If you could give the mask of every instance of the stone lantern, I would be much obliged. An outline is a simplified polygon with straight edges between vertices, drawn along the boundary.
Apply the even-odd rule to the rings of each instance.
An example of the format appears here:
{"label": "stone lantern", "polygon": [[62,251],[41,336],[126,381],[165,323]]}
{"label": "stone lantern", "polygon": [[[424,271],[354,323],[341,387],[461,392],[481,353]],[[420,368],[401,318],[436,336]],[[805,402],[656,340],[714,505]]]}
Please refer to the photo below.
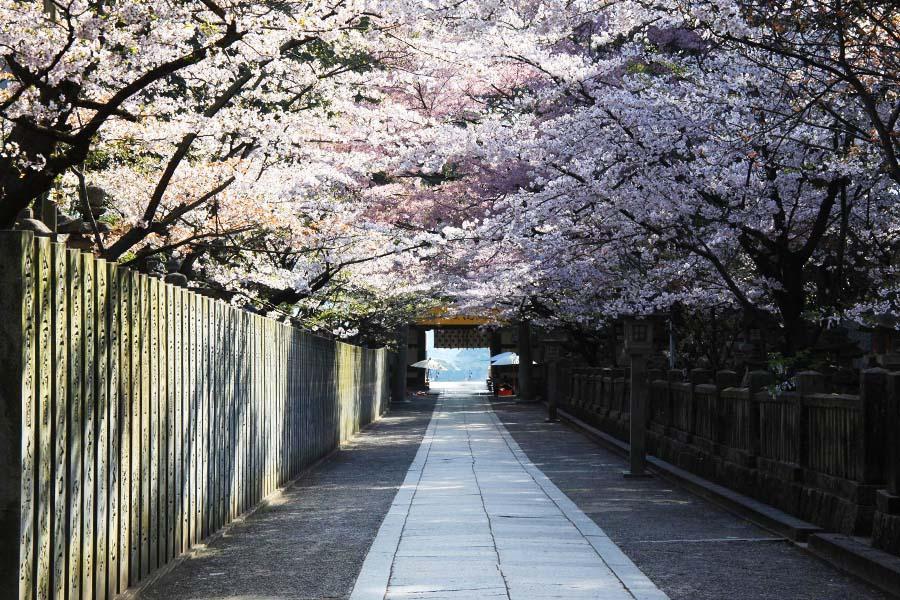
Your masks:
{"label": "stone lantern", "polygon": [[649,355],[653,348],[653,324],[651,320],[640,318],[626,318],[624,322],[625,346],[626,353],[631,356],[638,355]]}
{"label": "stone lantern", "polygon": [[646,477],[646,424],[648,393],[646,382],[647,358],[653,350],[653,323],[647,318],[631,317],[624,320],[624,341],[625,351],[630,360],[631,371],[630,380],[630,433],[629,470],[623,475],[633,478]]}

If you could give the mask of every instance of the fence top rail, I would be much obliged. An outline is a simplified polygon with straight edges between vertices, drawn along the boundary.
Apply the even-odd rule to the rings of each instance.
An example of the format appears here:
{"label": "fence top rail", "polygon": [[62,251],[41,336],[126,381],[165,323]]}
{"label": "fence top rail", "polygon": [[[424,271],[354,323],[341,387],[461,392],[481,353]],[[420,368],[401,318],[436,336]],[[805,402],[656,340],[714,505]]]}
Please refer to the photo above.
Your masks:
{"label": "fence top rail", "polygon": [[858,411],[862,411],[863,405],[859,396],[847,394],[818,393],[809,395],[803,397],[803,402],[805,406],[828,408],[844,408]]}
{"label": "fence top rail", "polygon": [[802,397],[798,392],[790,391],[782,392],[774,395],[767,391],[762,391],[757,393],[754,400],[761,403],[772,404],[779,404],[800,405]]}
{"label": "fence top rail", "polygon": [[750,400],[751,394],[750,388],[744,387],[726,387],[721,390],[721,396],[732,399]]}

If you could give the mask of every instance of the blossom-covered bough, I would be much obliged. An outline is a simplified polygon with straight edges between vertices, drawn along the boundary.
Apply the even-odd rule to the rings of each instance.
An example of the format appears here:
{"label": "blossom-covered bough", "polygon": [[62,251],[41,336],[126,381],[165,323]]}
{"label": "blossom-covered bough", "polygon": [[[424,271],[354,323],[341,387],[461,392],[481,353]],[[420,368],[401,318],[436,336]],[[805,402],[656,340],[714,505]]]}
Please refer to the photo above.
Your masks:
{"label": "blossom-covered bough", "polygon": [[847,0],[807,3],[742,0],[686,0],[656,5],[634,0],[489,0],[482,2],[338,1],[291,4],[259,2],[148,2],[132,6],[71,3],[31,4],[0,0],[0,51],[6,63],[6,85],[0,96],[4,156],[0,157],[0,218],[6,227],[47,192],[71,212],[90,210],[89,187],[103,189],[110,207],[88,233],[96,252],[144,270],[179,271],[219,294],[354,339],[384,340],[395,326],[434,301],[590,333],[622,313],[728,314],[776,333],[779,350],[791,354],[813,346],[831,322],[864,321],[896,314],[900,305],[896,269],[900,136],[900,16],[894,2]]}

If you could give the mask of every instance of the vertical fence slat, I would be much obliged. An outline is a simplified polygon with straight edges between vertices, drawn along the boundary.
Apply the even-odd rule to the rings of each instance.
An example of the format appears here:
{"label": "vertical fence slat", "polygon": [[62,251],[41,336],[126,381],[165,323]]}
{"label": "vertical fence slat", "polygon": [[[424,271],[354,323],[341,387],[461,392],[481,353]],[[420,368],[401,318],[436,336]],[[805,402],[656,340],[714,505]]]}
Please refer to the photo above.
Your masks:
{"label": "vertical fence slat", "polygon": [[189,329],[189,314],[188,293],[183,290],[178,290],[178,299],[176,303],[176,314],[180,315],[181,339],[179,359],[180,363],[180,391],[179,408],[180,442],[178,450],[179,490],[178,498],[181,523],[179,535],[181,553],[189,549],[189,463],[189,414],[190,392],[189,369],[190,361]]}
{"label": "vertical fence slat", "polygon": [[162,311],[165,328],[166,416],[166,465],[165,469],[166,479],[166,543],[163,562],[168,562],[176,556],[175,528],[175,471],[176,419],[175,410],[177,391],[175,372],[175,338],[176,332],[174,310],[174,287],[167,284],[162,287],[164,311]]}
{"label": "vertical fence slat", "polygon": [[81,582],[81,554],[82,460],[82,414],[84,399],[82,387],[83,355],[82,283],[80,253],[70,249],[67,253],[67,281],[69,305],[68,348],[68,368],[67,372],[68,392],[68,438],[67,449],[69,474],[68,481],[68,516],[67,540],[68,552],[67,573],[69,598],[80,598]]}
{"label": "vertical fence slat", "polygon": [[132,395],[131,400],[131,473],[130,477],[131,489],[131,514],[129,559],[130,567],[130,585],[136,585],[141,578],[141,557],[142,525],[141,518],[143,507],[141,492],[142,487],[141,472],[141,458],[144,452],[142,445],[142,393],[142,367],[144,363],[142,353],[143,337],[146,333],[143,323],[142,286],[143,277],[132,272],[131,283],[131,315],[132,341],[130,353]]}
{"label": "vertical fence slat", "polygon": [[37,445],[35,478],[37,486],[35,505],[36,511],[35,536],[36,540],[35,557],[35,596],[41,599],[49,596],[51,578],[51,525],[50,521],[52,462],[51,424],[52,420],[51,407],[52,392],[51,373],[53,356],[51,348],[52,322],[51,300],[53,288],[49,238],[36,238],[34,248],[35,288],[34,297],[36,337],[36,409]]}
{"label": "vertical fence slat", "polygon": [[95,530],[94,561],[94,599],[105,600],[107,579],[106,565],[107,551],[107,522],[108,494],[107,449],[109,441],[108,418],[108,360],[107,317],[109,297],[108,293],[106,261],[88,258],[94,268],[95,328],[95,395],[96,399],[94,468],[95,474],[94,526]]}
{"label": "vertical fence slat", "polygon": [[9,476],[0,479],[0,588],[8,591],[11,598],[30,600],[34,597],[32,580],[34,529],[30,525],[34,516],[34,485],[32,461],[36,448],[34,427],[35,387],[34,271],[33,238],[31,233],[15,232],[0,232],[0,304],[4,318],[0,320],[0,390],[0,464]]}
{"label": "vertical fence slat", "polygon": [[141,561],[145,564],[146,574],[158,568],[159,532],[159,448],[160,417],[159,404],[159,331],[158,280],[150,277],[147,281],[148,324],[149,328],[148,343],[149,353],[147,365],[146,383],[150,393],[148,410],[149,421],[147,429],[147,442],[149,465],[147,473],[148,490],[147,508],[148,512],[146,517],[149,527],[147,534],[147,559]]}
{"label": "vertical fence slat", "polygon": [[169,345],[172,352],[173,394],[173,484],[174,488],[173,523],[173,557],[184,551],[183,540],[184,517],[183,512],[183,467],[182,463],[184,439],[183,432],[183,392],[184,388],[183,375],[184,331],[182,327],[182,289],[172,287],[172,296],[173,342]]}
{"label": "vertical fence slat", "polygon": [[132,498],[131,493],[131,421],[133,398],[131,352],[133,329],[131,275],[129,271],[118,271],[119,303],[119,325],[120,329],[119,344],[119,412],[120,428],[119,446],[119,472],[120,476],[119,493],[119,508],[120,512],[118,538],[119,571],[118,582],[118,592],[124,591],[129,586],[130,563]]}
{"label": "vertical fence slat", "polygon": [[83,409],[82,418],[82,490],[82,567],[81,578],[82,598],[86,600],[93,597],[94,566],[94,545],[96,541],[95,519],[96,475],[95,463],[96,445],[95,431],[96,427],[96,343],[95,264],[92,256],[81,255],[82,303],[83,337],[82,388]]}
{"label": "vertical fence slat", "polygon": [[53,324],[52,328],[53,368],[52,380],[53,384],[53,429],[51,433],[54,446],[54,460],[53,471],[54,498],[52,511],[53,529],[53,580],[51,586],[53,597],[64,600],[68,584],[66,569],[67,547],[66,533],[68,522],[68,428],[67,424],[68,414],[68,374],[68,298],[67,275],[67,254],[64,244],[52,244],[51,254],[53,298]]}
{"label": "vertical fence slat", "polygon": [[108,470],[108,504],[107,541],[107,596],[113,598],[118,592],[119,561],[119,514],[120,472],[119,468],[120,416],[119,378],[120,374],[119,355],[120,323],[120,293],[118,269],[116,264],[110,262],[107,266],[106,276],[109,292],[109,299],[106,313],[107,331],[108,380],[106,384],[108,392],[109,443],[106,451]]}
{"label": "vertical fence slat", "polygon": [[150,344],[154,334],[151,312],[150,279],[142,274],[139,278],[141,335],[140,342],[140,364],[141,368],[140,383],[141,395],[140,416],[140,542],[139,575],[141,579],[149,573],[152,559],[151,554],[151,515],[152,493],[151,480],[152,450],[151,433],[152,403],[151,382],[154,375],[152,368]]}

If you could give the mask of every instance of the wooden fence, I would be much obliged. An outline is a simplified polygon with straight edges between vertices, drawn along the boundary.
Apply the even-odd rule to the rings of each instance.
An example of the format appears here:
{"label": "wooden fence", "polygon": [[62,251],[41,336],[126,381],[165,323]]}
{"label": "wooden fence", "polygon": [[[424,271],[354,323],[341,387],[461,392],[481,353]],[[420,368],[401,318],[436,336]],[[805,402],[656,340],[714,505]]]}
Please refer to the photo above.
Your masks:
{"label": "wooden fence", "polygon": [[387,353],[330,341],[135,272],[23,232],[0,232],[0,577],[2,598],[106,600],[125,590],[259,502],[386,410],[388,393]]}
{"label": "wooden fence", "polygon": [[[689,373],[653,371],[648,372],[648,448],[666,461],[770,503],[832,531],[873,536],[875,545],[900,555],[900,374],[873,368],[862,372],[859,394],[826,393],[826,377],[814,372],[799,373],[795,379],[795,391],[772,394],[767,386],[772,377],[766,372],[749,372],[743,383],[735,372],[695,370]],[[564,409],[627,441],[629,420],[629,374],[626,369],[568,368],[568,392],[557,391]]]}

